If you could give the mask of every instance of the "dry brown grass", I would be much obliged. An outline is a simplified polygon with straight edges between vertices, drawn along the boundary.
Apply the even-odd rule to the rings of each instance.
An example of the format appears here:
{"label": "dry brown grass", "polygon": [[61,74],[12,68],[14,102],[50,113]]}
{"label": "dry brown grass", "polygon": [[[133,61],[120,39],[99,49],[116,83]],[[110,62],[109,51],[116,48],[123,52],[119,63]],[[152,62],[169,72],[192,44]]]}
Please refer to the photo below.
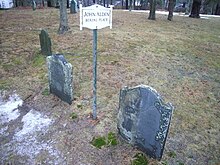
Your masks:
{"label": "dry brown grass", "polygon": [[[91,147],[90,142],[93,136],[106,134],[110,131],[116,132],[116,118],[118,106],[119,90],[124,86],[130,86],[145,84],[154,87],[165,99],[173,104],[175,108],[162,162],[150,160],[151,164],[177,164],[182,163],[187,164],[218,164],[220,160],[220,111],[220,28],[220,18],[204,19],[193,19],[186,17],[175,16],[172,22],[167,21],[165,15],[157,15],[157,21],[147,20],[147,14],[114,10],[113,15],[113,29],[103,29],[98,31],[98,115],[100,119],[100,123],[94,126],[89,126],[90,122],[86,118],[91,111],[92,103],[92,31],[87,29],[79,31],[79,15],[68,15],[70,31],[64,35],[59,36],[57,32],[59,23],[58,9],[41,9],[34,11],[27,9],[25,10],[14,10],[0,11],[1,21],[1,28],[0,89],[7,89],[16,90],[24,99],[31,95],[36,96],[31,100],[26,101],[40,111],[45,111],[57,121],[50,136],[58,142],[56,146],[66,158],[67,164],[76,163],[107,164],[128,164],[137,151],[130,146],[122,142],[116,147],[99,150]],[[41,29],[46,29],[52,40],[52,52],[57,53],[63,53],[68,60],[73,65],[74,81],[74,92],[75,102],[70,106],[61,102],[57,105],[57,100],[52,96],[44,96],[40,93],[47,87],[47,70],[44,57],[40,55],[39,34]],[[79,118],[77,122],[72,122],[69,117],[72,112],[78,113]],[[61,130],[61,136],[55,136],[54,130]],[[67,123],[67,128],[62,128],[63,123]],[[47,158],[40,157],[39,162]],[[174,153],[172,158],[169,153]]]}

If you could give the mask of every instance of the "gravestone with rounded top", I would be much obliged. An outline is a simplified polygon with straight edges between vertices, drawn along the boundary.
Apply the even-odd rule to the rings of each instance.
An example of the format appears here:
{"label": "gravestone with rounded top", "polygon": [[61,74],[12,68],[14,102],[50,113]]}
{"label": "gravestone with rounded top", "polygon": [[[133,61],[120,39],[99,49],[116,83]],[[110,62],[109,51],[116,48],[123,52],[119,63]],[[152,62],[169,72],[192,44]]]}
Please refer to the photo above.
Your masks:
{"label": "gravestone with rounded top", "polygon": [[160,95],[156,91],[156,90],[149,86],[142,85],[132,88],[124,87],[126,88],[121,89],[120,93],[119,108],[118,119],[118,123],[117,128],[118,126],[119,133],[125,140],[141,149],[144,152],[151,157],[160,160],[162,156],[166,140],[173,111],[173,107],[170,103],[166,104],[163,101]]}
{"label": "gravestone with rounded top", "polygon": [[41,29],[41,33],[39,35],[40,40],[41,52],[43,55],[48,56],[52,55],[51,44],[51,40],[47,32],[48,31],[42,30]]}
{"label": "gravestone with rounded top", "polygon": [[49,81],[49,85],[50,93],[52,93],[59,97],[62,100],[70,104],[72,103],[73,97],[72,80],[73,82],[72,69],[72,65],[66,61],[66,60],[63,55],[59,54],[54,54],[56,55],[49,56],[47,57],[48,75]]}

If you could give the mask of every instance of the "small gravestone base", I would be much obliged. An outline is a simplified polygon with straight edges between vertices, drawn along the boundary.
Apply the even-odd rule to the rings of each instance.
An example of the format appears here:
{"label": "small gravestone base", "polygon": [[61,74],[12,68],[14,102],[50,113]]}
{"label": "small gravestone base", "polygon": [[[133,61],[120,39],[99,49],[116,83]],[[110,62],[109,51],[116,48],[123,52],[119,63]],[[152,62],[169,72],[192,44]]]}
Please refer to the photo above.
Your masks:
{"label": "small gravestone base", "polygon": [[119,133],[126,141],[136,146],[145,152],[149,156],[156,159],[161,160],[167,136],[171,118],[173,111],[173,107],[170,103],[166,104],[163,101],[160,95],[152,87],[141,85],[133,88],[124,87],[120,92],[119,108],[118,119],[118,123],[117,128],[118,126]]}
{"label": "small gravestone base", "polygon": [[59,97],[62,100],[70,104],[72,103],[73,98],[72,79],[73,79],[72,72],[72,65],[66,61],[66,60],[63,55],[57,54],[56,55],[48,56],[47,59],[48,71],[49,85],[50,93],[52,93]]}

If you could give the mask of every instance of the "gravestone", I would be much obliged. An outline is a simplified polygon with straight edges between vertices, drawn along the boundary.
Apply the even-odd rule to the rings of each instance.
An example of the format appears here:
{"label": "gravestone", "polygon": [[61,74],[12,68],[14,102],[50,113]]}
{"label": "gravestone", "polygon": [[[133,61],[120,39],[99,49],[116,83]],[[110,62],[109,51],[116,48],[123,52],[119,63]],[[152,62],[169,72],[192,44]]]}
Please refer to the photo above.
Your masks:
{"label": "gravestone", "polygon": [[72,14],[77,13],[77,4],[76,0],[71,0],[70,13],[74,13]]}
{"label": "gravestone", "polygon": [[72,72],[72,65],[66,61],[66,60],[63,55],[57,54],[50,56],[47,57],[48,74],[49,80],[49,85],[50,93],[52,93],[59,97],[62,100],[70,104],[72,103],[73,98],[72,79],[73,79]]}
{"label": "gravestone", "polygon": [[36,4],[35,0],[32,0],[32,9],[35,10],[36,10]]}
{"label": "gravestone", "polygon": [[163,101],[160,95],[152,87],[141,85],[133,88],[124,87],[126,88],[121,89],[120,93],[119,108],[118,119],[118,123],[117,128],[118,126],[119,133],[126,141],[135,146],[139,148],[149,156],[155,159],[161,160],[163,152],[172,114],[174,108],[170,103],[166,104]]}
{"label": "gravestone", "polygon": [[45,30],[41,30],[41,33],[39,35],[40,40],[41,52],[43,55],[48,56],[52,55],[51,44],[51,40],[48,34]]}

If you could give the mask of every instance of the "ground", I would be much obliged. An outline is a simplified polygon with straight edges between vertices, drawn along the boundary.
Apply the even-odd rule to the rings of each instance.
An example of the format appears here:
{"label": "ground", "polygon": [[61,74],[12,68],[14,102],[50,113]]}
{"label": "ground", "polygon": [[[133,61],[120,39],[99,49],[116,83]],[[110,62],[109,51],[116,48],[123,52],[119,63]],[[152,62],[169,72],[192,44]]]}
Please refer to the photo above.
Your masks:
{"label": "ground", "polygon": [[[106,165],[110,164],[123,165],[130,165],[136,153],[140,151],[126,143],[117,135],[118,142],[117,146],[106,146],[99,149],[91,145],[92,138],[100,136],[105,136],[110,132],[117,134],[117,117],[120,89],[125,86],[135,86],[141,84],[149,85],[156,89],[167,102],[171,102],[175,108],[162,160],[158,161],[148,158],[150,164],[158,164],[215,165],[220,163],[220,111],[220,18],[198,19],[175,15],[172,22],[167,21],[167,15],[156,14],[156,21],[147,20],[148,14],[143,12],[142,13],[114,10],[113,15],[113,29],[106,28],[98,31],[98,104],[97,111],[99,121],[94,121],[89,117],[92,110],[92,31],[87,29],[79,31],[79,14],[68,14],[68,18],[70,29],[65,35],[57,35],[59,24],[59,14],[57,9],[47,8],[49,9],[38,9],[34,11],[30,9],[16,9],[0,11],[1,18],[0,63],[0,86],[1,94],[0,101],[1,113],[0,136],[1,152],[0,150],[1,164],[88,164]],[[73,76],[74,100],[72,105],[63,102],[53,95],[48,93],[48,84],[46,58],[40,52],[39,34],[41,29],[46,29],[51,37],[53,53],[62,53],[73,66]],[[9,109],[10,113],[6,112],[7,107],[13,104],[20,103],[18,109]],[[71,117],[73,112],[78,116],[75,120]],[[10,100],[10,105],[5,103]]]}

